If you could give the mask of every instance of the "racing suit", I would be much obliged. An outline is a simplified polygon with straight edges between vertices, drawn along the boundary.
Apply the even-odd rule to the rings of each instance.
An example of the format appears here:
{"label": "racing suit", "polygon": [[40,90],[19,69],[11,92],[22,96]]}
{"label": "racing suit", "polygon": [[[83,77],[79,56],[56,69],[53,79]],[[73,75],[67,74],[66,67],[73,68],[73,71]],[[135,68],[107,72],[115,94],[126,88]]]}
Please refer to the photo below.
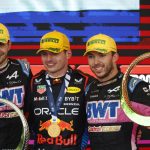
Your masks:
{"label": "racing suit", "polygon": [[[51,110],[49,106],[48,98],[46,90],[46,71],[42,71],[33,77],[31,85],[31,97],[28,108],[29,112],[29,124],[31,132],[33,132],[33,136],[35,141],[34,149],[43,150],[63,150],[61,149],[70,150],[80,150],[83,132],[84,132],[86,120],[85,97],[85,93],[84,91],[87,85],[93,78],[87,75],[86,75],[79,71],[69,68],[68,70],[71,72],[69,84],[61,105],[59,110],[57,116],[59,120],[59,124],[61,131],[59,136],[55,137],[51,137],[48,133],[48,129],[51,124],[51,120],[52,116],[51,114]],[[54,98],[55,105],[56,104],[59,93],[62,83],[52,84],[52,79],[53,78],[49,77],[49,81],[51,82],[52,93]],[[64,78],[65,77],[61,77],[62,82]]]}
{"label": "racing suit", "polygon": [[[24,101],[26,101],[28,97],[27,94],[27,88],[30,84],[30,79],[32,75],[29,66],[26,62],[12,59],[8,59],[8,62],[6,66],[0,70],[0,98],[6,99],[12,102],[18,106],[22,111],[24,106]],[[12,108],[5,104],[1,103],[0,104],[0,149],[15,149],[19,143],[21,137],[22,129],[22,124],[20,119],[18,115]]]}
{"label": "racing suit", "polygon": [[[108,81],[102,83],[98,81],[94,81],[91,85],[86,95],[86,101],[88,101],[86,106],[88,126],[88,130],[90,138],[91,146],[92,150],[134,150],[136,149],[135,140],[137,125],[130,120],[128,118],[121,107],[120,99],[121,95],[121,85],[123,77],[123,75],[119,70],[119,72],[115,77]],[[134,109],[139,111],[137,112],[144,115],[150,115],[150,91],[147,83],[136,78],[131,77],[129,78],[128,87],[128,92],[130,100],[132,105]]]}

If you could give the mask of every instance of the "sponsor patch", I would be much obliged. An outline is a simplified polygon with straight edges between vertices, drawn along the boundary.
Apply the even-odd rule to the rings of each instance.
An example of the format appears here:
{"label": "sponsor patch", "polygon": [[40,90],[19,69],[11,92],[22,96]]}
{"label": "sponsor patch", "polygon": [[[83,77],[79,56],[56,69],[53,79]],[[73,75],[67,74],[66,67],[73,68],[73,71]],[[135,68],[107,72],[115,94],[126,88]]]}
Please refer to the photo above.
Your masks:
{"label": "sponsor patch", "polygon": [[78,93],[82,90],[80,88],[76,87],[68,87],[67,89],[67,93]]}
{"label": "sponsor patch", "polygon": [[51,144],[55,145],[53,144],[61,146],[59,145],[68,145],[66,146],[71,145],[76,145],[77,143],[77,134],[71,134],[70,137],[66,138],[66,139],[61,135],[55,138],[49,137],[45,137],[41,134],[38,134],[37,137],[37,143],[40,144],[46,144],[53,145]]}
{"label": "sponsor patch", "polygon": [[91,132],[116,132],[120,131],[121,127],[121,125],[117,125],[119,126],[96,126],[98,127],[94,126],[93,127],[89,126],[88,128],[88,131]]}
{"label": "sponsor patch", "polygon": [[37,91],[39,94],[43,94],[46,90],[46,85],[38,85],[37,87]]}

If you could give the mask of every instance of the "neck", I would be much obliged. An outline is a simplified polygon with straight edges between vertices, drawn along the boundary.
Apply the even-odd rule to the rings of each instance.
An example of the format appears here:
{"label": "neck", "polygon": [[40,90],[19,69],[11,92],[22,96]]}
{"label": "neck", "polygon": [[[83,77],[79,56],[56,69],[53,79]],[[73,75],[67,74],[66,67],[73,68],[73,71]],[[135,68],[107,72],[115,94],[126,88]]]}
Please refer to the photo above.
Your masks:
{"label": "neck", "polygon": [[48,72],[48,75],[52,78],[58,78],[63,77],[66,73],[68,69],[68,68],[64,69],[63,71],[54,73],[50,72]]}
{"label": "neck", "polygon": [[7,65],[8,61],[7,57],[4,61],[4,62],[1,63],[3,64],[0,64],[0,69],[2,69]]}

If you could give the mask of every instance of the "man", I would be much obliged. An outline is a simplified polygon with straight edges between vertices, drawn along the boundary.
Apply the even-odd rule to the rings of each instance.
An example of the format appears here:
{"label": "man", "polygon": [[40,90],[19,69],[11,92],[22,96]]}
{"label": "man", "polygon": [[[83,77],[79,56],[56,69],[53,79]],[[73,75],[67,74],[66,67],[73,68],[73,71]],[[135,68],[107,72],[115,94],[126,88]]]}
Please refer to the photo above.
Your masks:
{"label": "man", "polygon": [[[88,91],[86,96],[87,104],[86,108],[87,112],[88,130],[90,138],[91,146],[93,150],[131,150],[136,149],[135,143],[136,129],[137,125],[127,118],[122,109],[120,101],[121,95],[121,86],[123,75],[119,69],[116,63],[118,59],[117,47],[115,41],[110,37],[106,35],[102,34],[98,34],[93,36],[87,41],[86,46],[86,51],[84,55],[87,55],[89,65],[92,71],[96,76],[98,80],[92,83]],[[128,90],[130,99],[134,108],[140,111],[140,113],[145,113],[144,115],[150,114],[150,91],[148,85],[144,82],[138,79],[130,77],[128,85]]]}
{"label": "man", "polygon": [[[22,111],[24,107],[24,103],[28,97],[27,92],[27,87],[30,82],[31,74],[31,72],[29,66],[26,62],[17,60],[11,59],[7,57],[9,51],[11,47],[11,43],[9,33],[7,29],[4,25],[0,23],[0,98],[9,100],[10,101],[15,104],[16,104]],[[0,103],[0,149],[15,149],[19,143],[21,138],[22,128],[22,124],[20,119],[17,113],[11,108],[4,104]]]}
{"label": "man", "polygon": [[30,129],[32,130],[35,143],[34,149],[57,150],[63,150],[61,149],[70,150],[80,150],[81,146],[82,136],[84,131],[86,119],[85,104],[85,96],[84,91],[91,79],[88,76],[77,70],[75,70],[68,66],[68,60],[71,56],[70,44],[68,39],[66,35],[60,32],[56,31],[52,31],[44,35],[41,39],[40,44],[40,49],[36,52],[41,55],[41,58],[46,70],[43,70],[33,77],[31,85],[31,98],[29,104],[29,121]]}

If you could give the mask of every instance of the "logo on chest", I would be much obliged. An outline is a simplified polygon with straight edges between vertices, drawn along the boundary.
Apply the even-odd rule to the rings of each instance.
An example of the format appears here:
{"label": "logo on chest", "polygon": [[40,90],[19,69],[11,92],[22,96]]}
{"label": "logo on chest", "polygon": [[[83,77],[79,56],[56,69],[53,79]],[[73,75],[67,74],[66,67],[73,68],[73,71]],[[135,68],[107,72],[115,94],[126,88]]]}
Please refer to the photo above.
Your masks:
{"label": "logo on chest", "polygon": [[[25,94],[24,90],[24,86],[17,86],[19,87],[5,88],[0,90],[0,98],[6,99],[12,102],[18,106],[18,107],[22,107],[23,105],[24,94]],[[5,110],[6,108],[5,109],[6,104],[4,104],[0,103],[0,110]]]}
{"label": "logo on chest", "polygon": [[87,105],[87,118],[90,119],[116,119],[117,117],[117,111],[120,107],[120,101],[118,100],[110,100],[112,101],[108,100],[110,101],[98,101],[88,102]]}
{"label": "logo on chest", "polygon": [[37,88],[37,92],[40,94],[44,94],[42,93],[46,92],[46,85],[38,85]]}

